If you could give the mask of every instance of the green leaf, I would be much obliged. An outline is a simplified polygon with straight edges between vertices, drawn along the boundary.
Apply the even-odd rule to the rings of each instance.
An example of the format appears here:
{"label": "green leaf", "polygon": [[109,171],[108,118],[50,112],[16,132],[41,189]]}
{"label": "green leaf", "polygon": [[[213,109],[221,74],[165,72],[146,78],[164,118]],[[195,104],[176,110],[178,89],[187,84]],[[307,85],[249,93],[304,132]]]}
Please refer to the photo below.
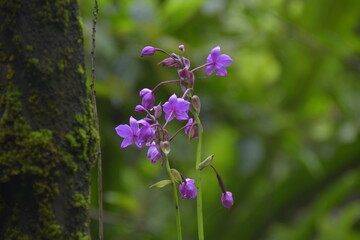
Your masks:
{"label": "green leaf", "polygon": [[167,179],[168,180],[162,180],[150,186],[149,188],[155,188],[153,187],[162,188],[167,185],[172,183],[171,180]]}

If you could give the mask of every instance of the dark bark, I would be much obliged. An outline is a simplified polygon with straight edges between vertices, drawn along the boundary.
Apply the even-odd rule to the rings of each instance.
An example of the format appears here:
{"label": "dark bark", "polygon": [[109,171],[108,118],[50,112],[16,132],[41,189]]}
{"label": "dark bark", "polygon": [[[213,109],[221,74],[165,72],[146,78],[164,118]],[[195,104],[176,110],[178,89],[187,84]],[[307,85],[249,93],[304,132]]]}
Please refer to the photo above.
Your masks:
{"label": "dark bark", "polygon": [[91,103],[85,77],[82,29],[76,0],[55,0],[51,1],[41,0],[30,1],[26,0],[0,0],[0,239],[88,239],[88,216],[87,212],[89,199],[90,170],[94,160],[97,137],[93,119]]}

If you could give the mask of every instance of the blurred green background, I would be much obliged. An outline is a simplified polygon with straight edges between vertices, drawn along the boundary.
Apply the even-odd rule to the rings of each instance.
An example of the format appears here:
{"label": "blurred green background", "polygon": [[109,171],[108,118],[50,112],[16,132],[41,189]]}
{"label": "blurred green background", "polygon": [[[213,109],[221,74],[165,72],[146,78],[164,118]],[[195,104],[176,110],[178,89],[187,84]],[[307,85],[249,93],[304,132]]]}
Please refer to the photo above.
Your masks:
{"label": "blurred green background", "polygon": [[[146,149],[140,150],[132,146],[125,149],[118,148],[122,139],[117,136],[113,128],[120,124],[128,124],[130,114],[139,119],[144,115],[134,113],[133,109],[141,100],[138,93],[143,87],[151,88],[161,81],[176,79],[176,70],[157,65],[165,56],[159,52],[155,56],[139,58],[142,47],[149,45],[178,53],[177,45],[184,44],[193,67],[203,64],[212,47],[220,45],[223,52],[234,58],[227,77],[206,77],[204,69],[196,72],[196,90],[202,101],[201,117],[204,125],[204,157],[215,153],[214,163],[222,175],[227,188],[234,193],[235,204],[231,212],[222,207],[220,200],[221,193],[211,169],[203,170],[205,239],[246,240],[356,240],[360,239],[360,32],[360,1],[356,0],[125,0],[100,0],[96,40],[96,84],[103,159],[104,216],[105,240],[146,240],[175,239],[175,224],[171,188],[149,189],[150,184],[166,178],[165,170],[158,164],[152,165],[146,157]],[[195,142],[190,145],[185,137],[180,135],[172,145],[171,159],[174,166],[187,176],[194,178]],[[196,201],[180,199],[184,240],[197,239],[196,220]],[[84,26],[88,70],[90,61],[91,25],[93,1],[79,0]],[[95,168],[92,187],[91,230],[93,239],[97,239],[97,181]],[[169,84],[159,90],[156,96],[158,101],[165,102],[173,92],[181,94],[177,84]]]}

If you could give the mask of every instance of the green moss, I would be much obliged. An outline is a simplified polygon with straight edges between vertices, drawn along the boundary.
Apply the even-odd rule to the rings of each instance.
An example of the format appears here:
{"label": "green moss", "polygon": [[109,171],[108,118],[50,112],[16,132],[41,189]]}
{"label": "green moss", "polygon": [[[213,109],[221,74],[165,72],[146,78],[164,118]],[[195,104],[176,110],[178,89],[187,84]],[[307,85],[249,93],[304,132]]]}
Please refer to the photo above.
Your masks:
{"label": "green moss", "polygon": [[84,233],[80,232],[78,232],[69,240],[88,240],[90,239],[88,235]]}
{"label": "green moss", "polygon": [[80,31],[83,32],[84,32],[84,25],[81,17],[79,16],[77,16],[76,18],[79,28],[80,26]]}
{"label": "green moss", "polygon": [[74,194],[73,199],[75,208],[76,207],[81,207],[86,209],[88,205],[88,201],[86,197],[82,194],[81,193],[76,191]]}
{"label": "green moss", "polygon": [[[45,128],[38,122],[52,115],[50,119],[62,116],[57,103],[46,97],[39,92],[35,86],[31,86],[32,81],[31,77],[40,77],[48,80],[59,79],[59,75],[68,78],[84,78],[85,71],[82,64],[78,64],[78,48],[82,42],[81,35],[77,31],[83,27],[78,17],[74,18],[74,1],[66,0],[56,0],[38,4],[15,1],[5,1],[6,8],[0,8],[0,15],[5,16],[0,24],[0,29],[9,32],[11,39],[6,44],[0,43],[0,61],[4,62],[6,79],[0,82],[0,87],[4,90],[0,96],[0,188],[9,185],[14,196],[7,194],[0,196],[0,219],[11,219],[0,226],[0,238],[12,239],[52,239],[56,240],[69,239],[87,239],[87,212],[89,188],[90,170],[95,158],[94,146],[98,138],[93,122],[92,107],[89,99],[80,104],[78,113],[66,123],[67,129],[62,132],[58,126]],[[57,34],[60,28],[64,33],[55,43],[61,43],[71,35],[78,43],[68,45],[64,48],[43,48],[31,37],[38,36],[45,36],[55,30]],[[36,29],[36,34],[31,33],[31,28],[25,33],[19,31],[13,16],[19,14],[20,10],[32,19],[32,28]],[[26,71],[20,71],[12,61],[16,58],[24,59]],[[27,71],[32,73],[26,81],[8,81]],[[28,204],[21,206],[9,205],[10,200],[22,202],[25,198]],[[14,84],[19,82],[26,91],[24,96]],[[27,218],[31,219],[31,225],[25,227],[22,221]],[[11,9],[12,14],[7,14],[5,9]],[[73,24],[78,25],[73,32]],[[56,23],[52,29],[51,21]],[[65,87],[63,96],[67,96]],[[58,90],[59,98],[63,94]],[[59,70],[65,74],[58,75]],[[37,7],[31,10],[30,5]],[[21,181],[21,186],[15,184]],[[26,191],[20,191],[19,187]]]}
{"label": "green moss", "polygon": [[73,135],[73,134],[68,133],[68,134],[65,135],[65,137],[68,141],[69,142],[71,147],[76,148],[80,146],[80,144]]}
{"label": "green moss", "polygon": [[2,62],[6,61],[7,57],[5,53],[1,51],[0,54],[0,61]]}
{"label": "green moss", "polygon": [[[27,183],[32,186],[37,208],[37,215],[41,224],[37,230],[41,239],[63,239],[63,227],[58,222],[54,210],[54,200],[58,197],[61,192],[58,185],[57,180],[62,173],[57,169],[62,166],[65,171],[72,175],[80,169],[76,161],[81,161],[86,165],[85,169],[90,169],[94,160],[94,155],[89,154],[93,149],[97,136],[96,131],[93,126],[92,111],[92,107],[90,101],[86,99],[86,109],[85,113],[75,115],[73,123],[74,127],[73,130],[65,134],[65,141],[60,145],[57,144],[57,139],[54,138],[54,132],[49,129],[45,129],[33,130],[29,123],[22,115],[23,105],[21,102],[22,94],[13,86],[9,84],[5,95],[0,96],[0,105],[5,111],[0,119],[0,153],[0,183],[5,183],[11,180],[15,176],[33,176],[36,181]],[[72,179],[68,179],[67,184],[67,190],[70,194],[73,190],[72,207],[77,208],[86,209],[88,205],[87,191],[83,192],[77,190],[77,182]],[[8,236],[14,236],[8,239],[27,239],[27,235],[13,227],[8,230]],[[19,211],[12,211],[12,216],[14,224],[20,215]],[[72,239],[85,239],[86,235],[79,235]],[[32,102],[37,102],[35,95],[30,98]],[[86,179],[90,176],[80,175]]]}
{"label": "green moss", "polygon": [[85,73],[85,71],[82,65],[80,64],[79,63],[77,70],[78,73],[82,75],[86,74]]}
{"label": "green moss", "polygon": [[39,59],[37,58],[31,58],[27,61],[30,63],[36,65],[39,63]]}
{"label": "green moss", "polygon": [[12,79],[15,73],[15,71],[12,66],[11,64],[7,64],[7,71],[6,78],[8,79]]}
{"label": "green moss", "polygon": [[58,69],[62,72],[62,70],[63,72],[66,67],[67,67],[67,63],[66,60],[59,60],[59,62],[57,64]]}

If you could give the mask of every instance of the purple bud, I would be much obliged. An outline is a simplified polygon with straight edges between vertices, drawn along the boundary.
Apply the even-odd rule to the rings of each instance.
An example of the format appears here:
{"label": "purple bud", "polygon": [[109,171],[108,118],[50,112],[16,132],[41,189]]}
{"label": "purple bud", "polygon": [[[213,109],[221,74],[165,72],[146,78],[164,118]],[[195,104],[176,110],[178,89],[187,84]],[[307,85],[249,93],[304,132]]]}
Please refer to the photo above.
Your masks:
{"label": "purple bud", "polygon": [[195,185],[194,184],[194,180],[189,178],[186,179],[186,180],[179,185],[179,189],[180,193],[183,198],[192,199],[196,198],[197,194],[197,189]]}
{"label": "purple bud", "polygon": [[228,209],[232,209],[231,208],[234,203],[233,196],[232,198],[232,193],[228,191],[225,192],[227,193],[222,193],[221,201],[223,206]]}
{"label": "purple bud", "polygon": [[194,78],[195,80],[194,74],[185,67],[186,68],[183,68],[178,70],[178,74],[181,80],[180,85],[182,90],[185,91],[186,91],[187,88],[192,88],[192,87],[194,83]]}
{"label": "purple bud", "polygon": [[145,108],[143,106],[139,105],[138,104],[135,108],[135,112],[140,113],[141,113],[145,111]]}
{"label": "purple bud", "polygon": [[160,62],[159,64],[166,67],[179,67],[179,61],[176,59],[170,57],[168,58],[167,58]]}
{"label": "purple bud", "polygon": [[186,58],[182,57],[181,59],[183,63],[184,67],[189,69],[190,67],[190,60]]}
{"label": "purple bud", "polygon": [[142,106],[149,110],[154,106],[155,101],[155,97],[153,93],[150,89],[145,88],[139,92],[139,95],[143,97],[142,100]]}
{"label": "purple bud", "polygon": [[151,46],[147,46],[145,47],[144,47],[141,53],[141,56],[146,55],[154,55],[154,54],[156,50],[157,49]]}
{"label": "purple bud", "polygon": [[180,45],[178,46],[179,50],[184,51],[185,51],[185,49],[184,45]]}

